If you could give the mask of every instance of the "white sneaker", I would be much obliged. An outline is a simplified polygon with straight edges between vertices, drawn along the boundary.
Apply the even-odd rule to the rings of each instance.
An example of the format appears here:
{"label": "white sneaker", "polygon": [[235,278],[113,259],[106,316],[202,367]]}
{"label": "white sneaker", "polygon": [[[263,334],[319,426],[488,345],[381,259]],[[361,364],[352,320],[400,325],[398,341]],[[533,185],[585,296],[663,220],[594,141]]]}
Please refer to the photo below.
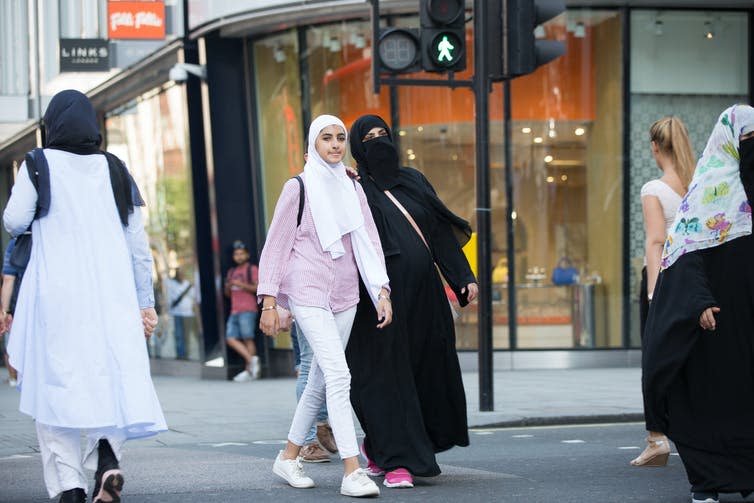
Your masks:
{"label": "white sneaker", "polygon": [[343,477],[340,491],[342,495],[356,497],[368,497],[377,496],[381,493],[379,487],[373,482],[362,468],[359,468],[347,476]]}
{"label": "white sneaker", "polygon": [[17,387],[18,383],[16,379],[9,378],[8,383],[10,387]]}
{"label": "white sneaker", "polygon": [[310,488],[315,486],[314,481],[304,473],[302,463],[297,459],[295,460],[283,459],[282,456],[283,451],[280,451],[274,462],[273,469],[273,473],[284,479],[289,485],[295,488]]}
{"label": "white sneaker", "polygon": [[242,371],[235,376],[234,375],[233,381],[236,382],[246,382],[252,380],[252,375],[249,371],[245,370]]}
{"label": "white sneaker", "polygon": [[261,367],[258,356],[253,356],[252,359],[250,367],[251,369],[251,375],[252,379],[259,379],[261,375]]}

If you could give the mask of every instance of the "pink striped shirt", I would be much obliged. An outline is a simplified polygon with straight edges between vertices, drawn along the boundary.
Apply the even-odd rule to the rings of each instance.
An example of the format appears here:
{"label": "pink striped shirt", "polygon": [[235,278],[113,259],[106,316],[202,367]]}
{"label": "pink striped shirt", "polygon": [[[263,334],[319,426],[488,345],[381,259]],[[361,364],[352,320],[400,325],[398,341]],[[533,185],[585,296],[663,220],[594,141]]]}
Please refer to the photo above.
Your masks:
{"label": "pink striped shirt", "polygon": [[[324,251],[319,241],[309,203],[306,195],[300,227],[297,226],[300,191],[299,181],[292,179],[286,182],[277,203],[259,263],[259,283],[257,289],[257,296],[266,295],[275,297],[281,306],[288,307],[288,298],[298,305],[324,308],[336,313],[343,311],[357,304],[359,300],[359,275],[349,233],[341,238],[345,254],[336,260],[332,259],[331,254]],[[357,182],[355,186],[368,235],[384,268],[384,258],[378,233],[362,188]]]}

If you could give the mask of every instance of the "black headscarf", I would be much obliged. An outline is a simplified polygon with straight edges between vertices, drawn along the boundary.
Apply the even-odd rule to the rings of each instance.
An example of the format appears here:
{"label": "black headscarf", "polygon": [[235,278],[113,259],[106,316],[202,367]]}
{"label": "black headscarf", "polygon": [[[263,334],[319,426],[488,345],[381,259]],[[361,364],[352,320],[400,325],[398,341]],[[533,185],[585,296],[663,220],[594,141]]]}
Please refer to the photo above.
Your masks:
{"label": "black headscarf", "polygon": [[[468,222],[451,212],[437,196],[433,188],[420,172],[410,168],[400,167],[398,153],[394,143],[391,130],[383,119],[375,115],[364,115],[355,121],[351,127],[349,139],[352,157],[356,160],[362,184],[381,238],[385,255],[399,253],[399,247],[389,231],[390,226],[384,217],[385,212],[380,209],[382,204],[392,205],[393,203],[383,197],[379,197],[379,193],[399,186],[403,188],[410,198],[429,210],[431,215],[439,222],[449,225],[461,247],[467,243],[471,235],[471,228]],[[385,128],[387,136],[374,138],[366,142],[361,141],[373,127]],[[428,229],[423,229],[424,235],[432,236]]]}
{"label": "black headscarf", "polygon": [[[128,215],[132,213],[134,206],[143,206],[144,202],[134,181],[124,164],[118,157],[100,149],[102,139],[93,105],[87,96],[77,90],[64,90],[55,95],[50,102],[43,118],[46,148],[61,150],[81,155],[103,154],[107,160],[112,188],[120,220],[124,226],[128,226]],[[46,203],[49,208],[49,195]],[[39,198],[44,199],[43,193]]]}
{"label": "black headscarf", "polygon": [[88,97],[77,90],[66,90],[54,95],[43,117],[46,136],[45,147],[63,150],[73,153],[83,155],[100,153],[100,146],[102,139],[97,123],[95,111]]}

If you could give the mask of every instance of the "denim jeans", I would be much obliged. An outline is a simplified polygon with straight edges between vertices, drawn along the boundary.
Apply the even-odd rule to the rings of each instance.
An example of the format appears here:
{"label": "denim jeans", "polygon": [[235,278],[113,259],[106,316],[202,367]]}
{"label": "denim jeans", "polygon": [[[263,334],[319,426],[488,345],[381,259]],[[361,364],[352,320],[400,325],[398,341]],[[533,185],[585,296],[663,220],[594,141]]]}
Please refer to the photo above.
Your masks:
{"label": "denim jeans", "polygon": [[190,317],[174,315],[174,333],[176,357],[180,359],[186,358],[187,354],[186,355],[185,339],[186,333],[185,324],[190,321]]}
{"label": "denim jeans", "polygon": [[[299,401],[304,390],[307,382],[312,362],[313,352],[310,346],[300,328],[296,325],[295,329],[298,342],[300,358],[299,367],[299,373],[296,384],[296,390],[297,402]],[[328,417],[326,403],[323,403],[316,417],[317,422],[327,421]],[[313,424],[305,440],[305,445],[315,442],[316,437],[316,425]]]}
{"label": "denim jeans", "polygon": [[324,402],[327,406],[329,421],[342,459],[358,456],[358,448],[350,401],[350,387],[351,377],[345,356],[345,351],[356,312],[356,306],[342,312],[335,313],[323,308],[300,306],[290,303],[291,310],[313,353],[307,383],[297,406],[287,439],[296,445],[304,445],[306,437]]}

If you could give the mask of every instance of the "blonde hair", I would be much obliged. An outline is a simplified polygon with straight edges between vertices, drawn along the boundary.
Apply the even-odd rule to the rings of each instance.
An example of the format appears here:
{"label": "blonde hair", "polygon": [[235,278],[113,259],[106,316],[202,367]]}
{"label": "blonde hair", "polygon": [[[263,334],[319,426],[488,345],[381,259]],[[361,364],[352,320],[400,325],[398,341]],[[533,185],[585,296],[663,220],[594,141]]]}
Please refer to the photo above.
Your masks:
{"label": "blonde hair", "polygon": [[673,116],[669,116],[656,121],[650,128],[650,138],[655,144],[661,152],[671,158],[675,169],[685,189],[687,190],[694,173],[696,162],[686,126],[678,117]]}

